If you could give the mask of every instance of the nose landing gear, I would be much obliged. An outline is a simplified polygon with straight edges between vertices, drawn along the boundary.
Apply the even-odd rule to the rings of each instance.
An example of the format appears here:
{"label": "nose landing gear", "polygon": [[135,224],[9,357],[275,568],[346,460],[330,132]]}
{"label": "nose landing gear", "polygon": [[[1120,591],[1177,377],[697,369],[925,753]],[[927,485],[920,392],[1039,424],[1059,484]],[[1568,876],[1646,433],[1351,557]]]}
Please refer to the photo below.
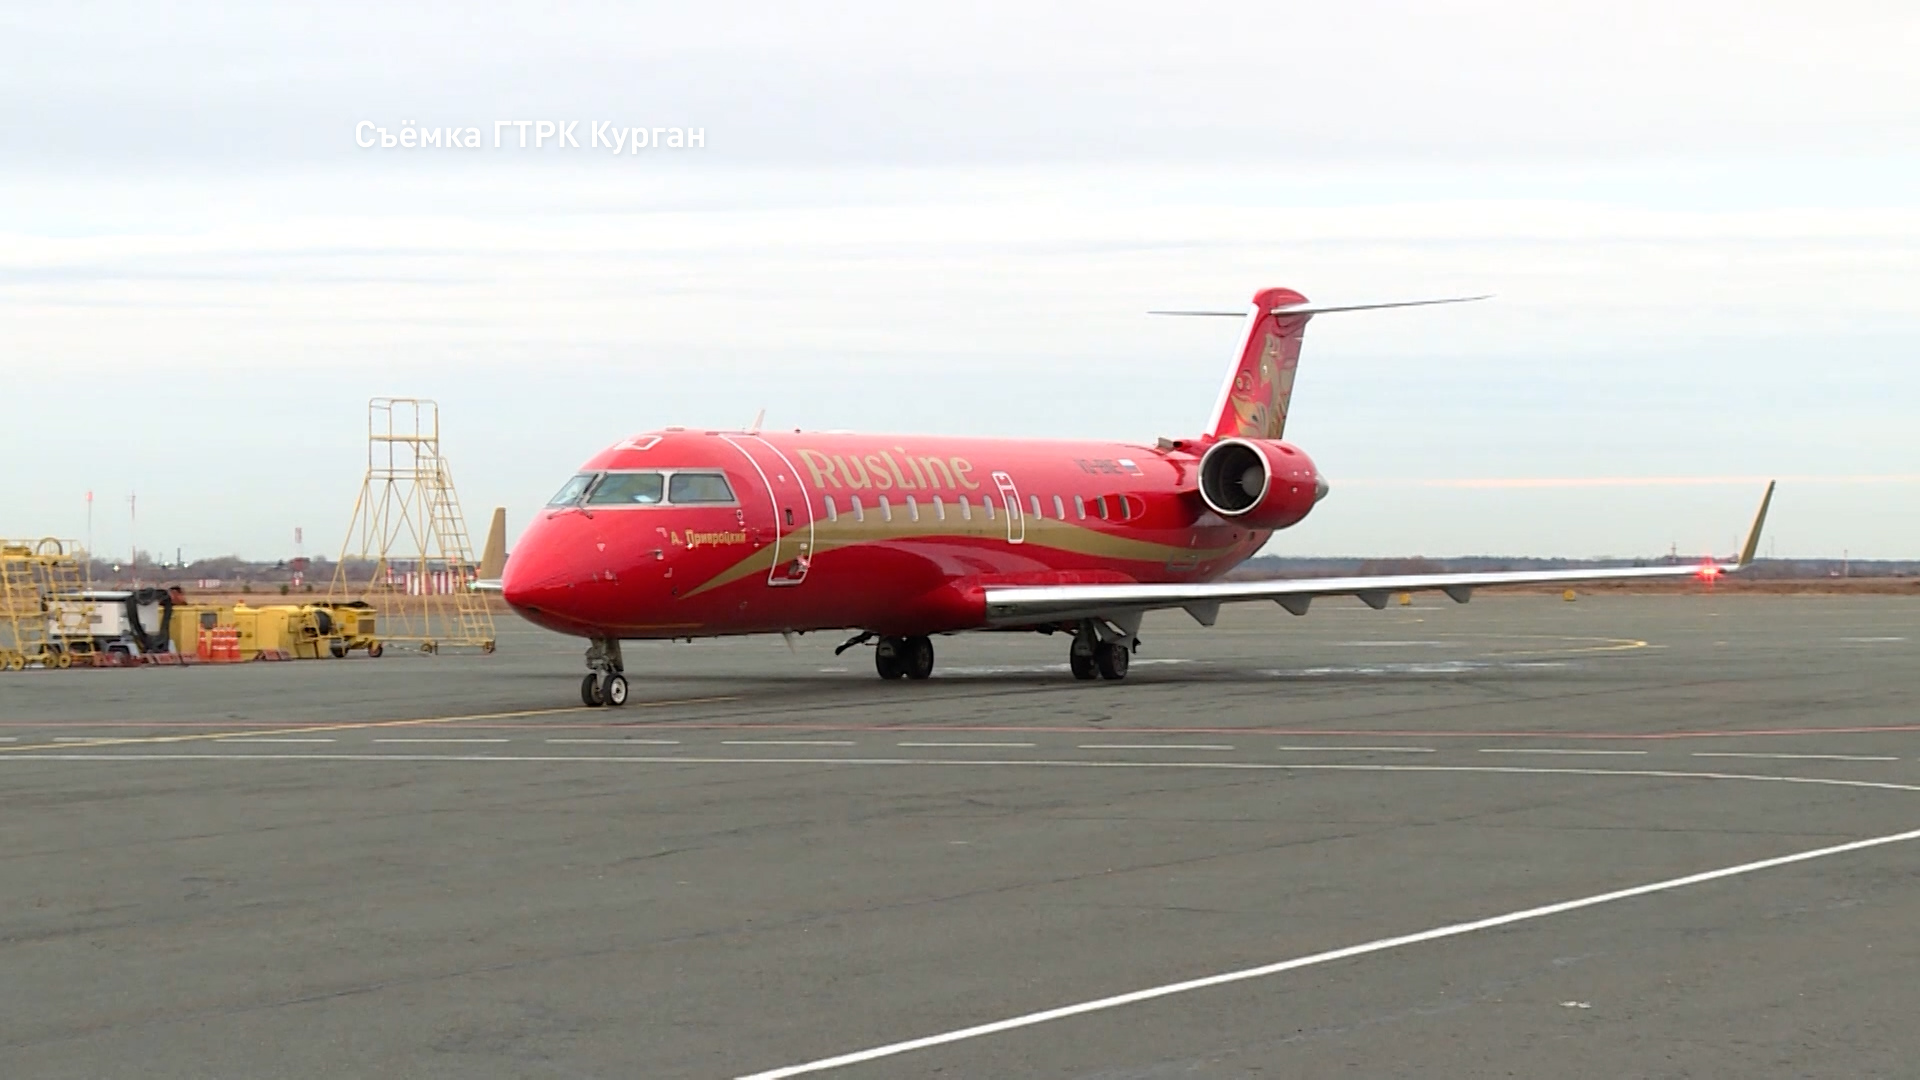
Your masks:
{"label": "nose landing gear", "polygon": [[630,687],[622,672],[624,667],[618,639],[591,639],[586,656],[587,665],[591,669],[581,682],[581,700],[586,707],[623,706],[628,703]]}
{"label": "nose landing gear", "polygon": [[624,706],[628,701],[630,689],[627,680],[620,674],[590,673],[585,676],[581,685],[581,697],[584,705],[591,707],[611,706],[616,707]]}

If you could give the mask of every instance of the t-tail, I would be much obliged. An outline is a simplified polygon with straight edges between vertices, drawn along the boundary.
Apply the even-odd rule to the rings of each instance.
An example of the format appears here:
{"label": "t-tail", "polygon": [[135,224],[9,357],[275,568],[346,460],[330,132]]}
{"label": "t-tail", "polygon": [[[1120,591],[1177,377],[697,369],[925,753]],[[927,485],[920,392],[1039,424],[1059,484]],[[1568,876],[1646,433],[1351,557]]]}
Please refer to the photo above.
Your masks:
{"label": "t-tail", "polygon": [[1221,392],[1208,433],[1217,438],[1233,437],[1278,440],[1284,437],[1306,323],[1315,314],[1464,302],[1487,298],[1480,296],[1365,304],[1314,304],[1295,290],[1270,287],[1255,294],[1246,313],[1213,311],[1160,311],[1153,314],[1243,317],[1247,326],[1240,352]]}

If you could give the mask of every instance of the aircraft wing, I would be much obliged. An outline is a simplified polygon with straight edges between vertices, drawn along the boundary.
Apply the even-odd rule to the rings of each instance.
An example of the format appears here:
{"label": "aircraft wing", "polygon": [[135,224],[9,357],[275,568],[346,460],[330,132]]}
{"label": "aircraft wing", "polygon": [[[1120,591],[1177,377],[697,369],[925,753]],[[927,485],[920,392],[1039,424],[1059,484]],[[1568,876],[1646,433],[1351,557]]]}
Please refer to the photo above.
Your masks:
{"label": "aircraft wing", "polygon": [[1235,581],[1182,584],[1119,584],[991,587],[985,591],[987,620],[997,627],[1101,618],[1136,627],[1139,615],[1150,610],[1182,608],[1203,625],[1212,625],[1222,603],[1271,600],[1297,615],[1305,615],[1313,598],[1354,596],[1376,609],[1384,608],[1394,592],[1442,591],[1456,602],[1466,603],[1475,587],[1536,584],[1569,584],[1601,581],[1709,576],[1738,572],[1753,561],[1775,485],[1769,484],[1741,554],[1733,561],[1700,564],[1565,570],[1362,576],[1358,577]]}

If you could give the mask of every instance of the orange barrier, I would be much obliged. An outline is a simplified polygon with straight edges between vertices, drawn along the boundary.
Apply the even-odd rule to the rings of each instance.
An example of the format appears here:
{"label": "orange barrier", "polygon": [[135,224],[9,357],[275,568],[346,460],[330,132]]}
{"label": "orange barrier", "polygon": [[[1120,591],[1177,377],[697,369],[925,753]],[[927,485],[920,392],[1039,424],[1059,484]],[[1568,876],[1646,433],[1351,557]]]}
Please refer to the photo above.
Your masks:
{"label": "orange barrier", "polygon": [[240,660],[239,641],[240,635],[238,626],[228,624],[201,629],[196,645],[196,653],[202,661],[215,663],[226,662],[236,662]]}

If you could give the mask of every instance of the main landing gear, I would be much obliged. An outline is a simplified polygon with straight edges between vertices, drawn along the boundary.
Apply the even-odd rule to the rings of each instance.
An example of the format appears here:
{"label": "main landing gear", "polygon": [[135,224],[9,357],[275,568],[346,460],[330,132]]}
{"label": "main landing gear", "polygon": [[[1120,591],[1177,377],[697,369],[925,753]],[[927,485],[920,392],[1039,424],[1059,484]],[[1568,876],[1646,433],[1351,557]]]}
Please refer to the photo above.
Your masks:
{"label": "main landing gear", "polygon": [[[1069,666],[1074,678],[1083,681],[1095,680],[1120,681],[1127,677],[1132,652],[1138,645],[1139,615],[1133,614],[1083,620],[1072,626],[1074,636],[1069,655]],[[877,674],[884,680],[910,679],[923,680],[929,678],[934,668],[934,650],[931,640],[925,636],[881,636],[869,631],[862,631],[835,648],[835,655],[872,640],[875,644],[875,666]],[[1069,627],[1057,625],[1043,629],[1047,634]]]}
{"label": "main landing gear", "polygon": [[591,639],[586,656],[587,665],[591,669],[581,682],[581,700],[586,707],[624,706],[629,700],[629,685],[623,674],[623,662],[618,639]]}
{"label": "main landing gear", "polygon": [[931,639],[925,636],[905,637],[882,637],[876,645],[875,654],[876,671],[881,678],[891,680],[904,677],[916,680],[928,679],[933,671],[935,659]]}
{"label": "main landing gear", "polygon": [[1134,643],[1131,630],[1121,628],[1119,637],[1103,632],[1104,627],[1090,619],[1081,624],[1070,650],[1069,665],[1076,680],[1089,681],[1098,678],[1113,681],[1123,680],[1128,672],[1131,649]]}

